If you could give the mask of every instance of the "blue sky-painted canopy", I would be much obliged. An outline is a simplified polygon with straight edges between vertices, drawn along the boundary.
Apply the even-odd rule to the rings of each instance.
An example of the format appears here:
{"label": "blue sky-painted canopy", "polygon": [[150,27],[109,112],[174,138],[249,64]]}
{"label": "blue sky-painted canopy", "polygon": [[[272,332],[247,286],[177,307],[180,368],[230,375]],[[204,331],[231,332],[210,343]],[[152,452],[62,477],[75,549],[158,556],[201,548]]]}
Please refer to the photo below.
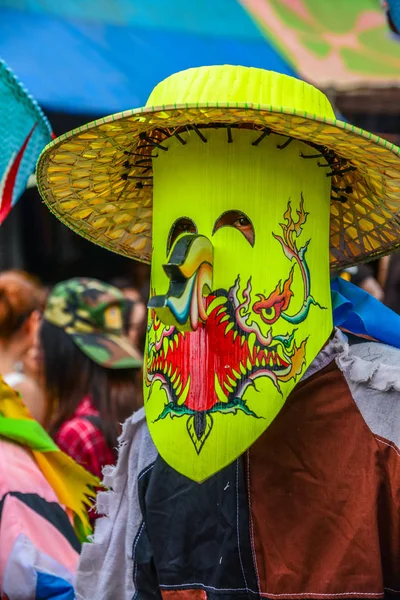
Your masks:
{"label": "blue sky-painted canopy", "polygon": [[177,71],[195,66],[226,63],[267,68],[295,76],[293,68],[266,39],[253,20],[237,0],[153,0],[145,2],[141,0],[70,0],[63,2],[56,0],[0,0],[0,55],[17,74],[40,104],[53,110],[94,114],[106,114],[144,105],[151,90],[162,79]]}

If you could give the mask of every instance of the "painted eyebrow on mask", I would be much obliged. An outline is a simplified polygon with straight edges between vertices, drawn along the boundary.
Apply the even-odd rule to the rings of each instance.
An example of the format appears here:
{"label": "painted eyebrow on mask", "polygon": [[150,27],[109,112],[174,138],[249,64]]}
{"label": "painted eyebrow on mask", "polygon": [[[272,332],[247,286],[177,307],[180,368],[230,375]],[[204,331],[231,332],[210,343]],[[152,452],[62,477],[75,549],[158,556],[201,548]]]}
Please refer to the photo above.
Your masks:
{"label": "painted eyebrow on mask", "polygon": [[222,214],[215,223],[212,233],[213,236],[219,229],[226,227],[232,227],[237,229],[240,231],[253,248],[255,241],[255,233],[253,224],[247,215],[241,211],[235,210],[229,210]]}
{"label": "painted eyebrow on mask", "polygon": [[186,233],[192,233],[197,234],[197,227],[193,220],[187,217],[180,217],[175,221],[171,227],[168,237],[167,246],[167,257],[175,241],[181,234]]}

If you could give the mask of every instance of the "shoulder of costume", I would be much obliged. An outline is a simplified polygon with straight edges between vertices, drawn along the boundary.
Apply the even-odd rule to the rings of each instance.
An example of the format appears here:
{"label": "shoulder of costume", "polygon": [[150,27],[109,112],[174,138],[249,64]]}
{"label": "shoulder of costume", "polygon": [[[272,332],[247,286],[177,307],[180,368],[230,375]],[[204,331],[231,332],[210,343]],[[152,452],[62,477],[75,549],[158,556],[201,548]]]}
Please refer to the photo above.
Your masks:
{"label": "shoulder of costume", "polygon": [[341,343],[337,348],[336,362],[347,382],[354,400],[364,419],[373,434],[382,438],[387,445],[400,447],[400,349],[378,342],[365,340],[352,335],[346,336],[342,335]]}
{"label": "shoulder of costume", "polygon": [[[132,572],[132,556],[126,549],[128,544],[131,550],[143,529],[143,515],[141,510],[139,492],[140,476],[151,470],[157,456],[157,451],[150,436],[143,407],[125,421],[119,441],[117,466],[108,466],[103,469],[104,483],[107,491],[97,493],[96,511],[104,517],[97,519],[94,534],[90,544],[84,544],[80,558],[79,569],[76,581],[76,592],[78,598],[99,598],[110,597],[111,589],[115,591],[116,572],[123,579],[126,573]],[[134,577],[125,577],[124,598],[131,598],[135,596]],[[92,577],[94,572],[98,574],[97,578]]]}

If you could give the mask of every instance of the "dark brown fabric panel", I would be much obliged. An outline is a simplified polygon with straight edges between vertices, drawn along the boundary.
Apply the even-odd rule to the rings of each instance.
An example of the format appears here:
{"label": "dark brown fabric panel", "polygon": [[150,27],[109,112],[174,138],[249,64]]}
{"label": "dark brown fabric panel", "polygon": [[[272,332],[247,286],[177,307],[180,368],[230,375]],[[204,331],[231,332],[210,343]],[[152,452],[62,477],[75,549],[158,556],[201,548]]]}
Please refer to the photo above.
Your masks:
{"label": "dark brown fabric panel", "polygon": [[384,588],[381,551],[382,545],[388,544],[391,533],[379,525],[379,492],[386,479],[377,442],[364,421],[351,395],[344,377],[333,361],[328,367],[298,385],[289,397],[276,419],[249,451],[249,488],[255,549],[260,589],[263,596],[270,594],[287,594],[286,598],[306,597],[323,598],[324,594],[354,597],[383,597]]}
{"label": "dark brown fabric panel", "polygon": [[378,508],[380,517],[381,541],[381,553],[385,587],[387,591],[391,594],[395,593],[397,598],[400,598],[400,483],[400,450],[394,443],[375,435],[379,447],[386,475],[384,483],[381,487],[379,498],[379,504]]}

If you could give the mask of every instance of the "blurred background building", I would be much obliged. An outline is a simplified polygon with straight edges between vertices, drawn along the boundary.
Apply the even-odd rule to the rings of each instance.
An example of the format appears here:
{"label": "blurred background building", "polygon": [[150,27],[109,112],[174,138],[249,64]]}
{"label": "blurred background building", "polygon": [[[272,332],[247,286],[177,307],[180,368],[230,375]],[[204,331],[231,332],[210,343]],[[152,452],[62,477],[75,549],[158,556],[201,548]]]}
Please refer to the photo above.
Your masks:
{"label": "blurred background building", "polygon": [[[0,0],[0,54],[42,106],[57,136],[103,115],[144,105],[153,86],[171,73],[193,66],[230,63],[264,68],[303,78],[324,90],[343,119],[383,136],[396,143],[400,143],[400,44],[388,25],[388,1],[385,10],[380,0],[122,0]],[[42,204],[34,184],[25,193],[1,229],[0,244],[0,268],[20,267],[38,275],[47,284],[72,276],[87,275],[108,279],[126,275],[139,287],[148,275],[147,268],[94,246],[70,231],[54,218]]]}

